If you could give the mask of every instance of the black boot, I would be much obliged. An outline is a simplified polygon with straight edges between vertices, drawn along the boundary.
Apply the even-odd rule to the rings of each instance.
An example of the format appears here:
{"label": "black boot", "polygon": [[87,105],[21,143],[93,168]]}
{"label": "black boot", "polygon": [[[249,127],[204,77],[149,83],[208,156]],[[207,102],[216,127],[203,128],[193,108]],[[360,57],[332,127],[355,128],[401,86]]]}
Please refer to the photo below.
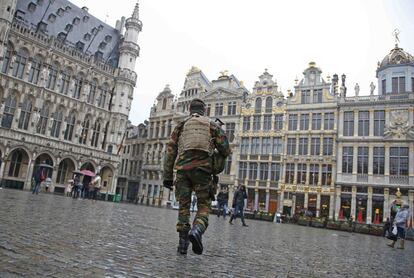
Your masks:
{"label": "black boot", "polygon": [[179,232],[179,244],[177,250],[177,254],[185,255],[187,254],[187,250],[189,245],[189,239],[188,232]]}
{"label": "black boot", "polygon": [[195,254],[201,255],[203,251],[202,238],[202,232],[200,228],[196,225],[190,230],[189,235],[189,240],[191,241],[192,245],[192,249]]}
{"label": "black boot", "polygon": [[234,217],[235,216],[231,215],[229,222],[232,226],[233,225],[232,220],[233,222]]}

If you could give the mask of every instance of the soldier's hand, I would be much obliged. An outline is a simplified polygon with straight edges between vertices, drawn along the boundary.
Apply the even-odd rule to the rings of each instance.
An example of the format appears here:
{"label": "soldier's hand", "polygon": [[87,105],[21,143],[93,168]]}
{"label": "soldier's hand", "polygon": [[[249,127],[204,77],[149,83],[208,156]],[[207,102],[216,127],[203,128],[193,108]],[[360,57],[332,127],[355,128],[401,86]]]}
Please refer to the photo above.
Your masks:
{"label": "soldier's hand", "polygon": [[173,190],[173,180],[163,180],[163,186],[171,190]]}

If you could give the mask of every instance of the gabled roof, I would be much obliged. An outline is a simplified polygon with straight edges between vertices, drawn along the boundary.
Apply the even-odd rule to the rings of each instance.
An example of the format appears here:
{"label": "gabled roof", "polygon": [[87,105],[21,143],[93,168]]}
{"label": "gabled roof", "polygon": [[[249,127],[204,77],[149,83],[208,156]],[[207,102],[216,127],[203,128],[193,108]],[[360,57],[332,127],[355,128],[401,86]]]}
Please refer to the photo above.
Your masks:
{"label": "gabled roof", "polygon": [[[119,56],[118,47],[121,37],[119,31],[90,14],[86,8],[80,8],[69,1],[65,0],[44,1],[26,0],[18,0],[17,3],[15,20],[25,24],[30,28],[40,31],[50,36],[58,37],[63,35],[66,44],[76,48],[81,49],[80,51],[89,55],[97,55],[101,56],[102,61],[109,63],[114,66],[117,66]],[[42,21],[42,27],[38,27]]]}

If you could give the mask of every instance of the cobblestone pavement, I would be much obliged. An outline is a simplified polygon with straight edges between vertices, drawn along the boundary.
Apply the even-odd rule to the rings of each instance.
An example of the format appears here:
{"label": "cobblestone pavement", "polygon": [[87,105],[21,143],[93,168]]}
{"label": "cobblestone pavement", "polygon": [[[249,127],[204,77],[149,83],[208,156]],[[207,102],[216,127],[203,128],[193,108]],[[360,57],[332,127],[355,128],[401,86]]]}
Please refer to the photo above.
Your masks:
{"label": "cobblestone pavement", "polygon": [[385,238],[284,224],[278,224],[256,221],[248,221],[249,227],[242,227],[238,219],[232,227],[227,221],[212,215],[208,230],[204,237],[205,251],[201,256],[193,255],[191,251],[187,257],[176,256],[176,248],[178,236],[175,231],[175,222],[177,211],[136,205],[105,202],[92,203],[88,200],[75,200],[66,197],[42,194],[35,196],[28,192],[4,189],[0,191],[0,277],[414,277],[414,242],[407,242],[405,250],[391,249],[385,245]]}

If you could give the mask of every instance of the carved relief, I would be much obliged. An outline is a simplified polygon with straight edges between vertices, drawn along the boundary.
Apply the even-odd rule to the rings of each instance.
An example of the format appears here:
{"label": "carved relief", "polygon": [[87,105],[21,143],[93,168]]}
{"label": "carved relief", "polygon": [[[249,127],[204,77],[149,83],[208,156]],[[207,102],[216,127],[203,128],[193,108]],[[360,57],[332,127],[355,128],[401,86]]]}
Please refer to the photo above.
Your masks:
{"label": "carved relief", "polygon": [[390,121],[388,127],[386,127],[384,134],[385,139],[386,138],[390,138],[394,137],[399,138],[407,138],[414,139],[414,126],[410,125],[409,123],[408,110],[394,110],[390,112]]}

